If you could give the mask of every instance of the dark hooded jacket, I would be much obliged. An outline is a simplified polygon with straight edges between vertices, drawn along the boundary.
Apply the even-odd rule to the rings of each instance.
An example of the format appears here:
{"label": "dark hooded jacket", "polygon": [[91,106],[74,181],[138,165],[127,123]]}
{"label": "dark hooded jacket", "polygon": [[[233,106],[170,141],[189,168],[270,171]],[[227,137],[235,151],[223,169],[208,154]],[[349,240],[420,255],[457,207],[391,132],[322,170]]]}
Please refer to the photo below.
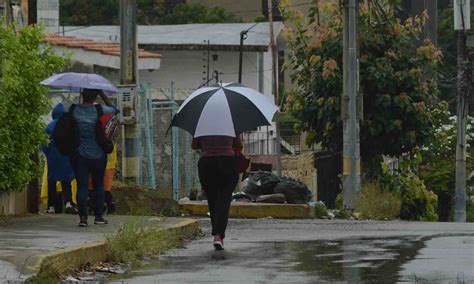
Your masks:
{"label": "dark hooded jacket", "polygon": [[70,164],[69,157],[64,156],[60,153],[51,137],[55,127],[58,120],[64,112],[64,106],[62,103],[58,103],[53,109],[52,114],[53,121],[49,123],[45,130],[45,131],[50,137],[50,144],[42,146],[42,150],[46,157],[48,166],[48,179],[58,181],[70,181],[74,179],[74,175]]}

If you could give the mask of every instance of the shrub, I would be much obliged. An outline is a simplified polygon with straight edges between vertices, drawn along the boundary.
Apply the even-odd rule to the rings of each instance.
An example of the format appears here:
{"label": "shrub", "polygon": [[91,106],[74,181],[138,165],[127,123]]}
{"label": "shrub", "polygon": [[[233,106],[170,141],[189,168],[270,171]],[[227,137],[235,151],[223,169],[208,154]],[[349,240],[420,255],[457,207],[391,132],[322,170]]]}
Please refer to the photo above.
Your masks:
{"label": "shrub", "polygon": [[470,200],[469,199],[466,203],[466,222],[474,222],[474,201]]}
{"label": "shrub", "polygon": [[7,191],[21,191],[29,181],[36,177],[37,167],[31,158],[38,153],[39,146],[48,140],[44,132],[44,124],[40,116],[48,113],[50,105],[50,98],[48,94],[48,88],[39,84],[43,80],[54,73],[62,70],[68,63],[67,58],[57,55],[52,47],[42,43],[43,38],[42,29],[36,26],[30,26],[22,28],[16,31],[13,26],[5,28],[4,23],[0,23],[0,53],[1,57],[0,102],[0,190]]}
{"label": "shrub", "polygon": [[343,209],[343,197],[342,193],[339,193],[336,197],[335,203],[336,205],[336,209],[340,210]]}
{"label": "shrub", "polygon": [[438,221],[438,216],[436,212],[437,204],[437,196],[431,191],[427,190],[422,180],[407,168],[405,168],[398,172],[391,174],[384,170],[382,181],[382,187],[394,193],[398,194],[401,198],[402,204],[401,202],[400,218],[406,220],[429,221]]}
{"label": "shrub", "polygon": [[328,216],[328,212],[327,207],[323,204],[325,203],[319,202],[315,202],[314,207],[314,218],[319,218],[326,217]]}
{"label": "shrub", "polygon": [[349,219],[352,215],[352,210],[345,208],[343,208],[343,209],[335,211],[335,218],[338,219]]}
{"label": "shrub", "polygon": [[357,202],[356,209],[361,213],[361,217],[363,218],[380,220],[387,219],[395,219],[399,217],[402,202],[400,196],[391,192],[387,190],[382,189],[379,184],[375,183],[369,183],[362,186],[362,190]]}

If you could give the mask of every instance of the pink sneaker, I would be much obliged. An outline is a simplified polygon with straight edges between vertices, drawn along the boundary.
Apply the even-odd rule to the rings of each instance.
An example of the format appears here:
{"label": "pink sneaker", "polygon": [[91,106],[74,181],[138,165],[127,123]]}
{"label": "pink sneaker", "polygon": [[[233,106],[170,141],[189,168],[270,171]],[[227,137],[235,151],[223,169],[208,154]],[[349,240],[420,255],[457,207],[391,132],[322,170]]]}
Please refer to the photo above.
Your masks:
{"label": "pink sneaker", "polygon": [[215,250],[220,251],[220,250],[224,250],[223,246],[224,244],[223,240],[220,235],[216,235],[214,238],[214,240],[213,244],[215,248]]}

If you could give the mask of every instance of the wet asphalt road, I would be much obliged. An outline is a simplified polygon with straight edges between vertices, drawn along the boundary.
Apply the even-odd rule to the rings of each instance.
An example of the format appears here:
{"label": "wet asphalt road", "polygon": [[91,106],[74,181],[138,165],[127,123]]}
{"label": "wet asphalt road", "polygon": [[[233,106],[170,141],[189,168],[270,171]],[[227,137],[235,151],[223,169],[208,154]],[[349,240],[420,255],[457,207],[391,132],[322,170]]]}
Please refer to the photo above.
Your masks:
{"label": "wet asphalt road", "polygon": [[313,220],[277,220],[269,219],[247,220],[230,220],[224,252],[214,252],[211,243],[209,221],[201,218],[200,223],[205,236],[187,244],[185,248],[173,250],[140,270],[117,282],[122,283],[293,283],[342,282],[389,283],[405,282],[432,283],[474,283],[474,224],[403,222],[345,221]]}

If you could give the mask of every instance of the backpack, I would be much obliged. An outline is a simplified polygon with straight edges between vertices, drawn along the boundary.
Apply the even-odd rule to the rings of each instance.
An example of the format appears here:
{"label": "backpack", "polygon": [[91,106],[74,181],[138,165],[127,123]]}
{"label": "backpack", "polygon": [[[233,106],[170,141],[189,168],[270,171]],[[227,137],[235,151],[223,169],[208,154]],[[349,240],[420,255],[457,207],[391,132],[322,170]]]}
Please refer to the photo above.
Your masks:
{"label": "backpack", "polygon": [[117,115],[107,114],[105,114],[100,117],[100,119],[105,132],[106,138],[113,141],[117,141],[116,140],[118,132],[118,127],[119,123]]}
{"label": "backpack", "polygon": [[68,112],[64,113],[58,120],[52,134],[52,139],[61,154],[64,155],[69,156],[75,153],[80,144],[79,128],[76,120],[73,116],[73,111],[75,107],[75,104],[72,104]]}
{"label": "backpack", "polygon": [[[113,123],[113,119],[103,119],[104,116],[102,108],[100,104],[96,104],[95,106],[98,114],[98,120],[96,124],[96,128],[95,130],[97,141],[99,145],[105,153],[105,154],[109,154],[113,152],[114,147],[113,136],[110,135],[110,131],[107,135],[106,131],[108,122],[109,122]],[[106,125],[104,127],[103,123],[103,120],[106,121]]]}

